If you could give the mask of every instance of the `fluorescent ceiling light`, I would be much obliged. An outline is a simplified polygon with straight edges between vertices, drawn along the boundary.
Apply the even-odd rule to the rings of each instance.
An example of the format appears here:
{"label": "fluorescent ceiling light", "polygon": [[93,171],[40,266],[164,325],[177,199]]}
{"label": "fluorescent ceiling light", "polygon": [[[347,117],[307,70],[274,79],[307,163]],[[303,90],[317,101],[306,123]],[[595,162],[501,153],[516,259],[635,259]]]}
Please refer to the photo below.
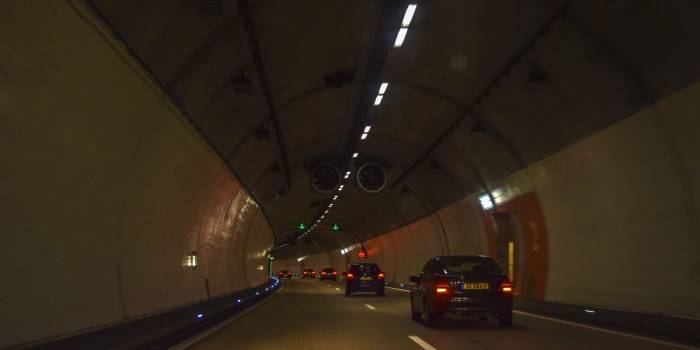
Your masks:
{"label": "fluorescent ceiling light", "polygon": [[321,219],[325,218],[325,215],[323,215],[322,214]]}
{"label": "fluorescent ceiling light", "polygon": [[379,95],[375,98],[374,105],[377,106],[381,103],[381,102],[383,98],[383,95]]}
{"label": "fluorescent ceiling light", "polygon": [[380,86],[379,91],[379,95],[383,95],[386,91],[388,87],[388,82],[383,82]]}
{"label": "fluorescent ceiling light", "polygon": [[370,131],[371,127],[371,125],[370,127],[369,125],[364,128],[364,133],[368,133]]}
{"label": "fluorescent ceiling light", "polygon": [[327,211],[326,209],[324,213],[327,214],[329,212],[328,208]]}
{"label": "fluorescent ceiling light", "polygon": [[342,185],[339,187],[339,191],[342,191],[344,187],[344,185]]}
{"label": "fluorescent ceiling light", "polygon": [[410,24],[416,10],[417,4],[409,4],[407,8],[402,21],[402,27],[408,27]]}
{"label": "fluorescent ceiling light", "polygon": [[357,152],[353,154],[352,158],[357,158],[359,154]]}
{"label": "fluorescent ceiling light", "polygon": [[[408,28],[400,28],[397,35],[394,45],[395,48],[401,47],[405,39],[407,32]],[[375,105],[377,105],[378,104],[375,99]],[[380,99],[381,95],[377,97]]]}
{"label": "fluorescent ceiling light", "polygon": [[330,205],[329,203],[329,208],[333,206],[333,203],[331,203]]}
{"label": "fluorescent ceiling light", "polygon": [[346,179],[350,178],[349,177],[349,174],[347,174],[343,177]]}
{"label": "fluorescent ceiling light", "polygon": [[361,137],[361,140],[363,140],[367,138],[368,134],[369,133],[363,133]]}

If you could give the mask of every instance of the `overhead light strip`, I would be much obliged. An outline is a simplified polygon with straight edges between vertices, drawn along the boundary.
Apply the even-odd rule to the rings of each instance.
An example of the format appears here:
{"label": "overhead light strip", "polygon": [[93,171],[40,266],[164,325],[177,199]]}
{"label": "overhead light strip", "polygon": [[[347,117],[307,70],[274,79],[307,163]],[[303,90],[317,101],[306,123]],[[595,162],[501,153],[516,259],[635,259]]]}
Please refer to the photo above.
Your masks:
{"label": "overhead light strip", "polygon": [[399,29],[394,45],[395,48],[397,48],[401,47],[405,39],[407,34],[408,28],[405,28],[403,27]]}
{"label": "overhead light strip", "polygon": [[[402,46],[406,38],[408,30],[417,8],[417,4],[413,3],[408,5],[402,18],[401,27],[398,32],[394,43],[394,47],[397,48]],[[374,106],[380,106],[384,96],[388,90],[389,82],[382,82],[379,87],[377,95],[374,100]],[[361,136],[361,140],[366,140],[371,129],[371,125],[366,125]],[[357,151],[352,154],[352,159],[358,158],[359,154]],[[343,179],[349,179],[351,172],[347,171]],[[326,216],[322,214],[315,224],[318,224]],[[338,189],[338,192],[342,191],[345,185],[341,185]],[[332,207],[334,203],[330,203],[328,208]],[[334,201],[339,197],[336,195],[333,199]],[[326,209],[324,214],[328,213],[328,209]],[[316,225],[310,228],[314,229]]]}
{"label": "overhead light strip", "polygon": [[402,22],[402,27],[407,27],[409,26],[414,15],[417,7],[417,4],[409,4],[405,12]]}

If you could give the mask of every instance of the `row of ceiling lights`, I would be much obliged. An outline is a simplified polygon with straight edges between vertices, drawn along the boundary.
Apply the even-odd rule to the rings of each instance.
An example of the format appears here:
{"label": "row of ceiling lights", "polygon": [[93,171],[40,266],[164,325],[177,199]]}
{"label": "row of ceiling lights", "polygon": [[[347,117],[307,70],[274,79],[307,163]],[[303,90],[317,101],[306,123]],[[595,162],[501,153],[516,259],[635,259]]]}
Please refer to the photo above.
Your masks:
{"label": "row of ceiling lights", "polygon": [[408,31],[409,26],[415,13],[418,4],[409,4],[405,12],[404,16],[402,20],[401,27],[398,32],[394,44],[395,48],[401,47],[404,41]]}
{"label": "row of ceiling lights", "polygon": [[[409,27],[416,10],[418,4],[409,4],[404,14],[401,25],[396,38],[394,45],[395,48],[401,47],[405,39]],[[302,234],[303,237],[315,229],[317,225],[321,223],[333,206],[335,201],[340,197],[337,194],[332,197],[332,201],[328,205],[324,212],[320,217],[307,231]],[[388,82],[381,82],[377,95],[374,101],[374,106],[380,106],[384,96],[387,91],[389,84]],[[366,125],[360,137],[361,140],[366,140],[371,129],[371,125]],[[352,171],[347,171],[344,176],[344,179],[349,179]],[[354,152],[352,156],[353,159],[357,158],[360,154],[358,152]],[[341,184],[338,189],[338,192],[342,191],[345,185]]]}
{"label": "row of ceiling lights", "polygon": [[[409,27],[416,10],[418,4],[409,4],[404,14],[402,21],[401,26],[397,34],[394,45],[395,48],[401,47],[404,41]],[[382,82],[379,87],[378,92],[374,100],[374,106],[378,106],[380,105],[389,86],[389,82]],[[365,140],[368,136],[371,129],[371,125],[366,125],[361,136],[361,140]],[[357,157],[357,153],[353,153],[353,158]]]}

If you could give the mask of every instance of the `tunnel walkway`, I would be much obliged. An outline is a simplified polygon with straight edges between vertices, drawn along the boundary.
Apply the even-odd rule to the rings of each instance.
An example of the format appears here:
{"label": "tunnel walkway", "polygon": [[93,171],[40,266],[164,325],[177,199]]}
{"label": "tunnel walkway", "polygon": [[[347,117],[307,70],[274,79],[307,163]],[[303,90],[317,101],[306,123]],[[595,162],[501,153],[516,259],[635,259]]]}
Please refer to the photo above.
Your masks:
{"label": "tunnel walkway", "polygon": [[397,289],[388,289],[386,297],[377,297],[370,294],[345,297],[343,283],[312,280],[285,280],[282,290],[266,303],[187,349],[197,350],[240,349],[386,349],[532,349],[688,349],[692,348],[620,333],[611,332],[516,311],[513,328],[502,328],[494,321],[483,321],[468,319],[445,319],[433,330],[409,319],[408,292]]}

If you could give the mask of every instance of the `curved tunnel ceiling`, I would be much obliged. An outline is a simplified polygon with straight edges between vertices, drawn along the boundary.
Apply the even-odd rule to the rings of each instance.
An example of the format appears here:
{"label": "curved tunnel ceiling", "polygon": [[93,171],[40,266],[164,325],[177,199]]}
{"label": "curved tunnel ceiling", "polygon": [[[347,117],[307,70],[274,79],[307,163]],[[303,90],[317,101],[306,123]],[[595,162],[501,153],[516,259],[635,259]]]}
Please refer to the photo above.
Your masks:
{"label": "curved tunnel ceiling", "polygon": [[[344,169],[353,169],[348,154],[359,152],[358,162],[378,161],[388,168],[389,184],[380,194],[365,196],[349,184],[309,243],[283,247],[275,254],[282,257],[337,249],[411,222],[567,146],[631,114],[700,78],[700,51],[689,33],[700,31],[700,24],[693,17],[700,3],[693,1],[614,0],[589,2],[537,1],[505,3],[488,1],[420,1],[403,47],[391,47],[407,5],[416,1],[351,1],[199,0],[155,1],[91,0],[94,7],[165,88],[257,200],[272,225],[278,243],[286,241],[298,223],[313,223],[330,199],[317,196],[309,185],[309,167],[323,161],[335,161]],[[391,83],[381,106],[371,106],[378,84],[384,81]],[[366,122],[373,127],[369,138],[359,143],[359,133]],[[326,232],[330,223],[341,224],[342,232]]]}

